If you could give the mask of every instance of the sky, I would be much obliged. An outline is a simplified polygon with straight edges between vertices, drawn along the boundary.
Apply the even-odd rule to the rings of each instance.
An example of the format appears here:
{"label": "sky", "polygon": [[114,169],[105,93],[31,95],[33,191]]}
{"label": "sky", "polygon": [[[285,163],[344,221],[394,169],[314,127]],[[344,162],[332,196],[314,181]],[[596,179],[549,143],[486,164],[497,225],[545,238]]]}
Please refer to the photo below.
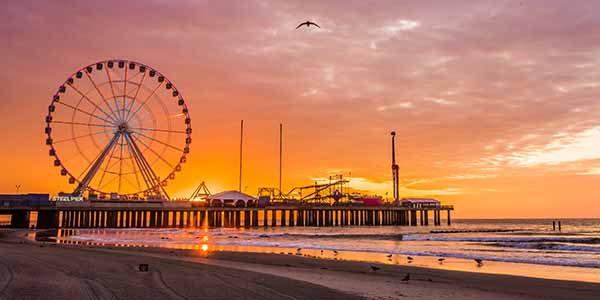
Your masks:
{"label": "sky", "polygon": [[[213,192],[238,188],[239,122],[244,119],[244,147],[243,190],[254,195],[259,187],[278,186],[279,123],[284,123],[283,190],[339,174],[349,177],[351,188],[370,194],[391,195],[390,130],[397,131],[397,158],[400,168],[401,196],[434,197],[455,206],[457,217],[470,218],[539,217],[600,217],[600,40],[600,4],[593,2],[551,1],[494,1],[65,1],[15,1],[0,7],[1,66],[0,146],[0,193],[14,193],[18,184],[21,192],[45,192],[53,194],[74,189],[52,164],[44,134],[46,111],[56,90],[73,72],[98,61],[118,58],[139,61],[158,70],[174,83],[185,99],[192,119],[193,141],[187,163],[168,188],[170,195],[186,197],[204,180]],[[308,19],[319,24],[321,28],[294,28]]]}

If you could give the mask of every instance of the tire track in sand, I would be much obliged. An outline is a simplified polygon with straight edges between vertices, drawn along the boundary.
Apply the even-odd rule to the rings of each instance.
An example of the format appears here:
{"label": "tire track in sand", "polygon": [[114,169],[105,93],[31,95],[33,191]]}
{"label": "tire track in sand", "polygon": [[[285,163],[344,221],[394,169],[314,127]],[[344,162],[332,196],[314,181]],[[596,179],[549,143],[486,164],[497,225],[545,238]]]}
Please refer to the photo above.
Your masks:
{"label": "tire track in sand", "polygon": [[7,279],[4,283],[0,288],[0,296],[4,294],[7,289],[14,279],[14,274],[11,268],[11,267],[1,260],[0,261],[0,265],[2,265],[6,270],[7,275],[8,273]]}
{"label": "tire track in sand", "polygon": [[75,279],[80,282],[83,288],[89,299],[114,299],[119,300],[119,297],[110,289],[100,282],[92,278],[87,277],[85,274],[79,272],[71,271],[67,271],[63,270],[60,266],[53,264],[39,258],[29,256],[17,255],[31,261],[35,261],[39,264],[44,266],[49,269],[64,274],[63,282],[67,280],[64,278],[70,278]]}
{"label": "tire track in sand", "polygon": [[161,272],[158,269],[153,271],[152,272],[153,281],[159,286],[160,286],[161,290],[165,292],[174,299],[183,300],[187,300],[189,299],[169,286],[164,279]]}

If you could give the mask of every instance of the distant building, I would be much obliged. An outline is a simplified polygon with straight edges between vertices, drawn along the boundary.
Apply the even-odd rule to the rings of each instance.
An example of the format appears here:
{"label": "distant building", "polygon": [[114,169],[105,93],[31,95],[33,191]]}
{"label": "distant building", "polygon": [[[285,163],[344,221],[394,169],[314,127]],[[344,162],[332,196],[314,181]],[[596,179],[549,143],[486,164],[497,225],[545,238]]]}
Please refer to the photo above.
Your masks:
{"label": "distant building", "polygon": [[398,203],[402,206],[414,208],[431,208],[440,207],[441,205],[440,201],[432,198],[402,198],[399,202],[401,203]]}
{"label": "distant building", "polygon": [[8,207],[17,206],[45,206],[49,205],[49,194],[0,194],[0,206]]}

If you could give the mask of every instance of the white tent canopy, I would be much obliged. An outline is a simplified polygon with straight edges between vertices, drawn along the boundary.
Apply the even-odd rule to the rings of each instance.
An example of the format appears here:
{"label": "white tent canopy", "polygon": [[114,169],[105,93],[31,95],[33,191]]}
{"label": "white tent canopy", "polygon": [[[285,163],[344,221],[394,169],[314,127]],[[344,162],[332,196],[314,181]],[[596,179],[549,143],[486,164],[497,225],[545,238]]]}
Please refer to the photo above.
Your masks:
{"label": "white tent canopy", "polygon": [[213,195],[208,196],[207,199],[211,203],[215,203],[219,200],[221,204],[231,203],[235,205],[240,201],[242,201],[246,207],[249,201],[254,203],[257,199],[247,194],[233,190],[228,191],[224,191]]}

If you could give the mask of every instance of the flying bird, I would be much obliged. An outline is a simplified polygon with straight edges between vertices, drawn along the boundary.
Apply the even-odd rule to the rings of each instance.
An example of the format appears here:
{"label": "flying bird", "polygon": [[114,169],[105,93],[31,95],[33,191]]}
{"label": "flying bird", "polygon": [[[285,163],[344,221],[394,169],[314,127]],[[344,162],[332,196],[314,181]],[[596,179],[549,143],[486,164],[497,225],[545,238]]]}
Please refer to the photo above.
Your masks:
{"label": "flying bird", "polygon": [[311,25],[315,26],[319,28],[322,28],[317,24],[316,23],[309,21],[305,21],[307,22],[304,22],[300,24],[295,28],[298,29],[303,26],[309,27],[309,29]]}
{"label": "flying bird", "polygon": [[444,263],[442,262],[446,259],[444,258],[438,258],[438,262],[440,263]]}
{"label": "flying bird", "polygon": [[302,249],[303,248],[297,248],[297,252],[300,252]]}
{"label": "flying bird", "polygon": [[390,258],[394,255],[392,254],[387,255],[388,258]]}
{"label": "flying bird", "polygon": [[403,281],[408,282],[410,279],[410,274],[408,273],[400,280]]}
{"label": "flying bird", "polygon": [[408,261],[412,261],[414,259],[410,256],[408,256],[407,259]]}

